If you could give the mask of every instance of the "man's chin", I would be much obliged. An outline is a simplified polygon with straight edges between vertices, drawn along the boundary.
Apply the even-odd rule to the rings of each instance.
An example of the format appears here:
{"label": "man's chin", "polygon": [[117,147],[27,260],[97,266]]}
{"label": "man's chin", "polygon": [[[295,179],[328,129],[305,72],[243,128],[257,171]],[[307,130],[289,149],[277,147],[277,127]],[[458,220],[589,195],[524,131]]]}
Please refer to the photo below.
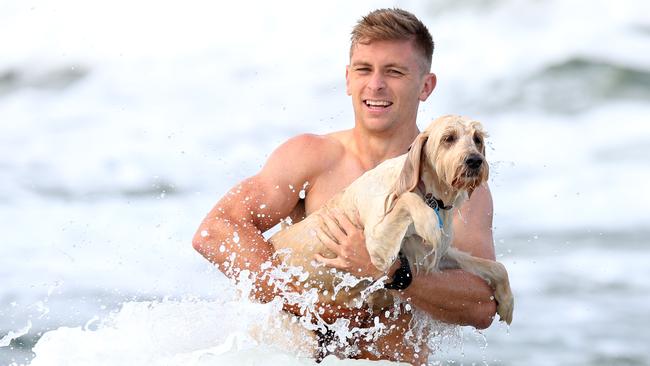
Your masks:
{"label": "man's chin", "polygon": [[393,129],[397,126],[397,122],[387,116],[380,116],[382,117],[374,116],[367,116],[362,123],[366,130],[372,132],[377,133],[381,133],[389,131]]}

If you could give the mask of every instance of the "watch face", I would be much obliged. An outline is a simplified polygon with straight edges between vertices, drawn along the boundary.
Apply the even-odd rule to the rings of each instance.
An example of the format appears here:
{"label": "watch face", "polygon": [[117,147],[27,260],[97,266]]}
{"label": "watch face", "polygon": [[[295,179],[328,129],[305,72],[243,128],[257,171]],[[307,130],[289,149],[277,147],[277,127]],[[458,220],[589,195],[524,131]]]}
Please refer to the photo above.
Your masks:
{"label": "watch face", "polygon": [[403,290],[407,288],[410,284],[412,280],[412,277],[409,262],[405,255],[400,251],[399,254],[400,263],[400,267],[395,272],[392,279],[392,282],[384,285],[385,289]]}

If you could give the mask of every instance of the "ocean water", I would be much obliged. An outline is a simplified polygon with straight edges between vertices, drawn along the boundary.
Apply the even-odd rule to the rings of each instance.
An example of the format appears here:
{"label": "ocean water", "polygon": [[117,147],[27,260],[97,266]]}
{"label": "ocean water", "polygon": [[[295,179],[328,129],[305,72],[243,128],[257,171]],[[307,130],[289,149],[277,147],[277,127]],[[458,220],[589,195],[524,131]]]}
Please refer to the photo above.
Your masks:
{"label": "ocean water", "polygon": [[[431,365],[648,365],[650,279],[650,196],[645,191],[650,175],[650,5],[647,1],[545,1],[523,0],[300,2],[139,2],[35,1],[6,0],[0,3],[0,208],[0,364],[67,365],[167,364],[314,365],[314,361],[279,345],[252,340],[249,329],[277,315],[276,304],[256,305],[239,299],[235,288],[191,248],[191,237],[205,214],[229,187],[258,170],[274,147],[293,135],[306,132],[320,133],[352,127],[352,110],[343,85],[350,30],[357,18],[377,7],[401,6],[416,13],[429,27],[436,42],[433,65],[439,83],[430,100],[421,105],[418,123],[423,127],[434,117],[454,112],[481,119],[490,133],[491,188],[495,199],[495,242],[498,259],[507,265],[516,299],[514,322],[509,328],[497,323],[482,333],[465,327],[430,358]],[[329,359],[322,364],[361,365],[372,362]]]}

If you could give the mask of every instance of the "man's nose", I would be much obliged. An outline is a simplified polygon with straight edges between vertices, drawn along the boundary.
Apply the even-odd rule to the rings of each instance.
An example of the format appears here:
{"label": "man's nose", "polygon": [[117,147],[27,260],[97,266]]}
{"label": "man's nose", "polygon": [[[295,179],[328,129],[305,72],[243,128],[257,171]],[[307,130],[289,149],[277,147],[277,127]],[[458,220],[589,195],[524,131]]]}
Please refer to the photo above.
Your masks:
{"label": "man's nose", "polygon": [[374,91],[378,91],[384,89],[386,86],[385,79],[384,75],[380,72],[377,71],[372,73],[369,81],[367,85],[368,88]]}

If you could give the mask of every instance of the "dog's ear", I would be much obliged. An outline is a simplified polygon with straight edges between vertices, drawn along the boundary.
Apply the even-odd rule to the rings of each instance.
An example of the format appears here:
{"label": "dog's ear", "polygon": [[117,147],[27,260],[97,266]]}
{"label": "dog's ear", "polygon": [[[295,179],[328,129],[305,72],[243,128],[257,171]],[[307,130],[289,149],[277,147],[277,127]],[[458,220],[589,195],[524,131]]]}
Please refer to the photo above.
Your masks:
{"label": "dog's ear", "polygon": [[408,191],[412,191],[417,187],[420,178],[422,150],[428,138],[428,134],[426,131],[419,134],[411,145],[409,149],[408,153],[400,174],[390,193],[386,198],[384,205],[384,215],[387,215],[393,208],[397,199],[404,193]]}
{"label": "dog's ear", "polygon": [[[478,124],[478,130],[481,136],[483,141],[481,145],[480,152],[483,157],[485,161],[485,166],[483,171],[483,175],[481,178],[481,182],[487,182],[489,175],[489,165],[487,165],[486,150],[486,141],[488,134],[483,130],[482,125]],[[471,198],[474,191],[477,187],[472,185],[467,191],[467,199]]]}
{"label": "dog's ear", "polygon": [[[477,187],[476,186],[472,186],[467,189],[467,199],[470,199],[474,191]],[[483,140],[480,151],[482,155],[484,158],[485,159],[486,148],[485,147],[485,141]],[[487,180],[487,176],[483,177],[480,181]],[[483,168],[486,169],[487,169],[487,167]],[[487,164],[487,163],[488,162],[484,163]]]}
{"label": "dog's ear", "polygon": [[488,136],[486,133],[483,133],[483,142],[481,146],[481,153],[486,160],[487,160],[486,151],[486,140]]}
{"label": "dog's ear", "polygon": [[473,133],[479,136],[482,142],[481,146],[480,151],[484,158],[486,157],[486,140],[489,136],[483,127],[481,123],[477,121],[473,121],[470,126],[474,130]]}
{"label": "dog's ear", "polygon": [[411,145],[406,159],[396,185],[396,192],[399,192],[398,195],[405,192],[414,190],[418,185],[420,178],[421,169],[422,151],[428,138],[428,134],[426,131],[419,134]]}

